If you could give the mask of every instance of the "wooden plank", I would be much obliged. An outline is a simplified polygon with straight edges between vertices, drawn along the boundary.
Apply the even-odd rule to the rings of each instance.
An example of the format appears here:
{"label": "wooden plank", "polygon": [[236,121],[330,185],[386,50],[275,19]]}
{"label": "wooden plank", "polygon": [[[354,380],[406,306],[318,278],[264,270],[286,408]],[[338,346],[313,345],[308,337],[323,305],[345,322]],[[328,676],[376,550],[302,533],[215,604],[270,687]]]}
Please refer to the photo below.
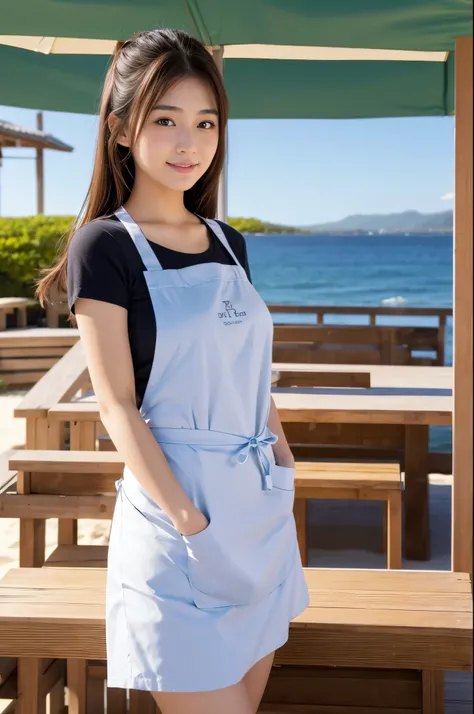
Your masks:
{"label": "wooden plank", "polygon": [[5,493],[9,490],[15,488],[16,488],[17,469],[10,469],[9,462],[10,458],[17,452],[13,449],[10,449],[0,454],[0,494]]}
{"label": "wooden plank", "polygon": [[473,308],[472,300],[473,280],[473,109],[473,36],[456,38],[455,67],[456,124],[455,149],[454,301],[454,374],[455,390],[453,440],[453,517],[452,566],[454,570],[472,569],[473,551],[472,547],[473,529],[472,511],[473,489]]}
{"label": "wooden plank", "polygon": [[63,451],[42,449],[42,450],[17,450],[9,459],[9,468],[20,472],[65,473],[103,473],[116,474],[123,470],[123,458],[119,456],[117,452],[77,451]]}
{"label": "wooden plank", "polygon": [[388,501],[387,508],[387,567],[390,569],[402,569],[402,507],[401,490],[398,493],[392,492]]}
{"label": "wooden plank", "polygon": [[87,683],[87,669],[85,659],[69,658],[67,662],[67,675],[69,699],[68,700],[68,714],[88,714],[86,707]]}
{"label": "wooden plank", "polygon": [[111,688],[107,688],[106,697],[107,695],[107,712],[111,712],[113,714],[127,714],[127,691],[122,689]]}
{"label": "wooden plank", "polygon": [[8,348],[8,349],[0,347],[0,359],[10,358],[31,357],[41,357],[45,355],[52,357],[61,357],[68,351],[69,347],[56,347],[38,348],[33,345],[26,347]]}
{"label": "wooden plank", "polygon": [[[278,663],[334,666],[399,668],[438,670],[451,669],[468,671],[472,661],[472,610],[465,613],[462,602],[471,604],[471,591],[453,603],[448,597],[438,601],[438,609],[428,609],[428,592],[441,584],[447,591],[456,590],[459,583],[470,586],[470,577],[450,572],[440,573],[400,571],[334,571],[312,569],[305,571],[310,587],[311,606],[291,623],[289,642],[277,654]],[[43,568],[35,570],[19,569],[7,572],[0,589],[0,649],[8,656],[26,655],[33,656],[105,659],[105,570]],[[377,583],[386,589],[385,599],[373,596],[361,607],[361,595]],[[345,589],[347,606],[335,607],[334,594],[341,598]],[[17,578],[23,578],[24,588],[6,587]],[[419,602],[419,611],[405,606],[407,596],[414,598],[412,605]],[[56,584],[49,592],[46,586],[48,579],[51,584],[56,578]],[[75,595],[71,603],[71,587]]]}
{"label": "wooden plank", "polygon": [[438,308],[432,307],[421,307],[417,308],[407,307],[365,306],[348,306],[304,305],[267,304],[269,311],[273,313],[292,314],[333,314],[352,315],[356,314],[365,315],[373,315],[426,316],[452,316],[453,312],[452,308],[442,307]]}
{"label": "wooden plank", "polygon": [[326,386],[337,387],[370,388],[371,384],[370,376],[370,372],[328,372],[290,371],[288,370],[281,373],[276,384],[279,388],[286,387],[317,387]]}
{"label": "wooden plank", "polygon": [[115,474],[85,473],[68,473],[64,474],[52,473],[32,473],[31,478],[31,493],[36,494],[41,494],[85,496],[93,496],[105,494],[116,494],[115,481],[123,475],[119,471]]}
{"label": "wooden plank", "polygon": [[47,416],[47,410],[54,404],[71,399],[77,392],[82,383],[89,377],[82,345],[76,336],[74,340],[74,346],[50,369],[45,377],[32,388],[14,411],[14,417],[32,417]]}
{"label": "wooden plank", "polygon": [[15,372],[21,371],[25,372],[42,371],[46,371],[56,364],[58,360],[56,357],[44,356],[30,356],[23,358],[0,358],[0,372],[6,371]]}
{"label": "wooden plank", "polygon": [[18,694],[16,710],[16,714],[46,714],[46,698],[40,693],[42,672],[42,664],[41,659],[34,657],[21,657],[18,661]]}
{"label": "wooden plank", "polygon": [[24,297],[0,297],[0,308],[14,308],[24,306],[26,307],[29,303],[29,299]]}
{"label": "wooden plank", "polygon": [[453,368],[448,366],[424,367],[416,366],[378,365],[330,364],[297,364],[285,362],[273,362],[273,369],[281,373],[285,371],[303,371],[316,372],[320,371],[341,372],[354,372],[361,371],[370,373],[371,384],[372,388],[390,387],[394,388],[417,389],[436,389],[451,390],[453,385]]}
{"label": "wooden plank", "polygon": [[405,436],[404,426],[400,424],[328,423],[312,423],[284,422],[283,426],[286,438],[290,444],[343,445],[352,445],[363,446],[367,448],[374,447],[389,449],[403,449]]}
{"label": "wooden plank", "polygon": [[47,371],[41,370],[36,371],[2,372],[1,371],[0,376],[8,386],[17,385],[15,386],[24,385],[34,385],[47,374]]}
{"label": "wooden plank", "polygon": [[[116,495],[78,496],[46,495],[39,494],[25,495],[6,494],[8,495],[0,495],[0,518],[41,519],[56,518],[65,519],[103,519],[107,520],[112,518],[116,500]],[[25,532],[25,538],[29,537]]]}
{"label": "wooden plank", "polygon": [[395,671],[375,669],[367,670],[340,668],[281,666],[272,669],[262,701],[272,712],[271,705],[301,705],[310,706],[327,707],[326,711],[333,713],[333,707],[345,707],[345,712],[351,712],[353,708],[372,713],[374,708],[379,708],[386,712],[388,707],[406,712],[421,708],[421,681],[420,673],[408,670]]}
{"label": "wooden plank", "polygon": [[59,545],[50,555],[46,560],[44,566],[47,567],[85,567],[105,568],[107,565],[107,560],[108,546],[104,545],[81,545],[67,544],[65,545]]}
{"label": "wooden plank", "polygon": [[440,672],[422,671],[422,714],[444,714],[444,673]]}
{"label": "wooden plank", "polygon": [[[448,396],[430,396],[391,394],[387,395],[361,394],[353,395],[328,393],[317,389],[312,390],[311,394],[300,392],[296,389],[289,392],[280,392],[277,388],[271,392],[282,422],[322,423],[406,424],[451,425],[452,417],[452,398]],[[92,401],[77,402],[57,405],[48,410],[49,419],[63,421],[78,420],[85,421],[101,421],[97,403]]]}
{"label": "wooden plank", "polygon": [[308,344],[304,345],[288,343],[277,343],[273,345],[272,354],[272,358],[274,362],[290,362],[304,364],[329,364],[334,365],[349,363],[353,365],[359,364],[370,365],[381,365],[382,363],[380,351],[375,347],[368,349],[353,348],[344,346],[332,349],[323,345],[319,346]]}

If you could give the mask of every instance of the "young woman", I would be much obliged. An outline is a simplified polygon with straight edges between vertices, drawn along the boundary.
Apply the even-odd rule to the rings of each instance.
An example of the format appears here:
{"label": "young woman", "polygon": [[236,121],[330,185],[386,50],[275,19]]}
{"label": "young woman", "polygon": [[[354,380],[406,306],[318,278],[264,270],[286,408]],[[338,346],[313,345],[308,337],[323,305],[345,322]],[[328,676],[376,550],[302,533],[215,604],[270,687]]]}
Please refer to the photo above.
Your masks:
{"label": "young woman", "polygon": [[227,101],[221,77],[210,53],[200,42],[181,31],[162,29],[136,34],[117,51],[106,78],[101,105],[98,143],[92,180],[85,205],[62,257],[39,284],[38,297],[44,300],[53,284],[67,290],[71,311],[75,314],[102,420],[126,466],[118,490],[109,543],[106,602],[108,686],[151,691],[163,714],[255,714],[262,696],[276,650],[287,640],[290,621],[307,607],[308,595],[298,550],[293,514],[294,462],[270,393],[273,325],[269,311],[252,284],[243,236],[226,224],[215,220],[218,180],[224,162]]}

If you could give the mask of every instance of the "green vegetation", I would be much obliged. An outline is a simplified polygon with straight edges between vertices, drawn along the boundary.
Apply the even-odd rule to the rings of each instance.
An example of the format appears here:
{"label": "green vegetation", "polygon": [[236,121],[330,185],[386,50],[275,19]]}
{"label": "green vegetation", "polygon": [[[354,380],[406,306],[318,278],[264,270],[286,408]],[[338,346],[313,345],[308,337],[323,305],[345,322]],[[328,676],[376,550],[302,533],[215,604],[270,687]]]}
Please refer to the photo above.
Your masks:
{"label": "green vegetation", "polygon": [[[35,280],[38,278],[40,270],[51,265],[61,247],[63,237],[67,232],[74,220],[74,216],[40,216],[13,218],[0,218],[0,297],[15,295],[19,297],[33,297]],[[243,233],[288,233],[301,232],[294,228],[272,224],[252,218],[230,218],[229,223]]]}
{"label": "green vegetation", "polygon": [[73,217],[40,216],[20,218],[0,218],[0,296],[33,297],[35,280],[39,277],[39,271],[51,265],[60,247],[62,238],[72,224]]}
{"label": "green vegetation", "polygon": [[242,233],[257,233],[276,234],[281,233],[286,234],[307,233],[307,230],[299,229],[298,228],[265,222],[255,218],[229,218],[228,223]]}

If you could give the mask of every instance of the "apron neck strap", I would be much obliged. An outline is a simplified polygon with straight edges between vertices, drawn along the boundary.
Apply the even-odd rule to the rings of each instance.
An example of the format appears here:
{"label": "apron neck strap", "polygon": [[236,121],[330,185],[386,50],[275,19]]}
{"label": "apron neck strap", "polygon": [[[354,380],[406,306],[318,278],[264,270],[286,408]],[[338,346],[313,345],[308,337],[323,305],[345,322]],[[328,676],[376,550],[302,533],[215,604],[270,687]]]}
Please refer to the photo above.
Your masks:
{"label": "apron neck strap", "polygon": [[114,213],[127,230],[131,237],[140,255],[145,266],[148,271],[157,270],[163,270],[161,265],[151,246],[138,225],[131,217],[123,206]]}
{"label": "apron neck strap", "polygon": [[240,263],[232,249],[226,236],[219,223],[215,220],[206,218],[199,216],[200,219],[203,220],[216,235],[230,254],[234,260],[236,265],[242,267]]}

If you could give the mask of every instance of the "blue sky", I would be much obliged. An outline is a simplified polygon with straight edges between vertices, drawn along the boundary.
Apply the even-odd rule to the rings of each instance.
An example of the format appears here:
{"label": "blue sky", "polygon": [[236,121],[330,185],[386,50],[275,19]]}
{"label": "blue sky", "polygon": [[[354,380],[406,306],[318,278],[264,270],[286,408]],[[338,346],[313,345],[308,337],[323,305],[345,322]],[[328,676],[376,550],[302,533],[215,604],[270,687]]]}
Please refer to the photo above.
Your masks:
{"label": "blue sky", "polygon": [[[332,121],[324,120],[232,120],[229,125],[229,215],[251,217],[291,225],[305,225],[341,219],[349,214],[388,213],[414,209],[423,212],[436,212],[451,208],[454,174],[454,119],[450,117]],[[73,153],[45,151],[45,213],[53,215],[73,215],[80,209],[90,181],[97,126],[97,116],[50,112],[44,112],[44,130],[74,147]],[[6,149],[0,176],[0,216],[29,216],[36,212],[35,164],[33,160],[12,160],[10,156],[34,157],[34,151],[27,149]],[[28,127],[36,127],[36,111],[0,106],[0,119]]]}

